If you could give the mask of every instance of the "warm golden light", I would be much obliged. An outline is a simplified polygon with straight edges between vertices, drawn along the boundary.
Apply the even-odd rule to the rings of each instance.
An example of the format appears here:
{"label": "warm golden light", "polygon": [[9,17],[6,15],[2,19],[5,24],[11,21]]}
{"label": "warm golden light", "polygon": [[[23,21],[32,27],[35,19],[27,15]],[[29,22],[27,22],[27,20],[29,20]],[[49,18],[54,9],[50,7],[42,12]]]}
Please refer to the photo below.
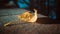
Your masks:
{"label": "warm golden light", "polygon": [[[19,21],[30,22],[32,23],[32,22],[35,22],[37,20],[37,10],[36,9],[33,10],[36,12],[33,14],[27,11],[27,12],[24,13],[20,15],[18,15],[18,19],[19,19]],[[10,24],[15,24],[15,23],[13,23],[13,21],[11,21],[3,25],[6,26]],[[20,23],[20,22],[19,23]]]}
{"label": "warm golden light", "polygon": [[35,22],[37,19],[37,10],[35,9],[33,10],[35,11],[34,16],[32,13],[26,12],[18,16],[19,19],[24,21],[27,22]]}

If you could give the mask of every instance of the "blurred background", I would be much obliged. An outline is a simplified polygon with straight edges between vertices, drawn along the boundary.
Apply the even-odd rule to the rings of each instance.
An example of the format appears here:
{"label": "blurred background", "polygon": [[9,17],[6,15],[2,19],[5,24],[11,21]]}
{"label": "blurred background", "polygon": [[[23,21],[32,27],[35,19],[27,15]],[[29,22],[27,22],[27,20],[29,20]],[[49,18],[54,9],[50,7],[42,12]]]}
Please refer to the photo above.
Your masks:
{"label": "blurred background", "polygon": [[38,10],[38,14],[42,14],[43,15],[48,16],[48,18],[52,18],[51,19],[59,21],[60,18],[59,13],[60,13],[59,8],[60,8],[59,5],[60,7],[59,2],[60,4],[59,0],[0,0],[0,9],[10,9],[14,8],[12,9],[18,8],[25,9],[33,11],[34,8]]}
{"label": "blurred background", "polygon": [[38,13],[48,16],[49,18],[56,19],[57,17],[57,13],[60,13],[55,9],[59,9],[57,8],[58,4],[56,4],[60,2],[57,0],[0,0],[0,9],[4,9],[9,8],[7,9],[12,8],[20,8],[27,9],[31,10],[35,8],[38,10]]}

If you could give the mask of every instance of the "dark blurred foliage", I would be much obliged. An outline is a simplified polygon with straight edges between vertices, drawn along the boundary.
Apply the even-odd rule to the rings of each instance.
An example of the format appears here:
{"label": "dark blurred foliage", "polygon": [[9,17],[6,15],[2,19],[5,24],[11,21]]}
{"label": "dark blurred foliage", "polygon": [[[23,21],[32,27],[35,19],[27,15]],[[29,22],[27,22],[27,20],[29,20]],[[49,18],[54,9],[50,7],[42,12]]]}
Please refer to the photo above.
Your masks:
{"label": "dark blurred foliage", "polygon": [[55,19],[59,17],[59,13],[60,13],[58,10],[59,6],[59,0],[0,0],[0,9],[3,8],[23,8],[28,9],[34,11],[31,9],[35,9],[34,8],[38,10],[38,13],[48,16],[50,18]]}
{"label": "dark blurred foliage", "polygon": [[5,4],[9,3],[9,0],[0,0],[0,8],[6,8]]}

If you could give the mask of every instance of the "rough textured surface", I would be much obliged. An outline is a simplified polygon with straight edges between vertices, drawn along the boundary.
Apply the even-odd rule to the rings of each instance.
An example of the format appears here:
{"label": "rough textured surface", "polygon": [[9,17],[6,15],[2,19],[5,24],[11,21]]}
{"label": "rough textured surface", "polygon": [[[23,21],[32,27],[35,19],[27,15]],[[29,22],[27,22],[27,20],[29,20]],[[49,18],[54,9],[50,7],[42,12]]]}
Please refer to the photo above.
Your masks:
{"label": "rough textured surface", "polygon": [[60,34],[60,24],[45,24],[33,23],[19,23],[21,24],[12,25],[4,27],[0,30],[1,34]]}
{"label": "rough textured surface", "polygon": [[[12,23],[14,23],[14,24],[7,25],[6,27],[2,27],[0,31],[1,34],[60,34],[60,24],[46,24],[46,23],[51,23],[51,22],[47,22],[48,20],[46,20],[47,18],[40,18],[40,20],[38,20],[35,23],[28,23],[28,22],[24,22],[22,21],[21,23],[20,21],[14,21]],[[41,23],[44,23],[44,24],[41,24]],[[18,24],[17,22],[19,22]],[[39,22],[38,22],[39,21]],[[53,23],[53,22],[52,23]]]}

